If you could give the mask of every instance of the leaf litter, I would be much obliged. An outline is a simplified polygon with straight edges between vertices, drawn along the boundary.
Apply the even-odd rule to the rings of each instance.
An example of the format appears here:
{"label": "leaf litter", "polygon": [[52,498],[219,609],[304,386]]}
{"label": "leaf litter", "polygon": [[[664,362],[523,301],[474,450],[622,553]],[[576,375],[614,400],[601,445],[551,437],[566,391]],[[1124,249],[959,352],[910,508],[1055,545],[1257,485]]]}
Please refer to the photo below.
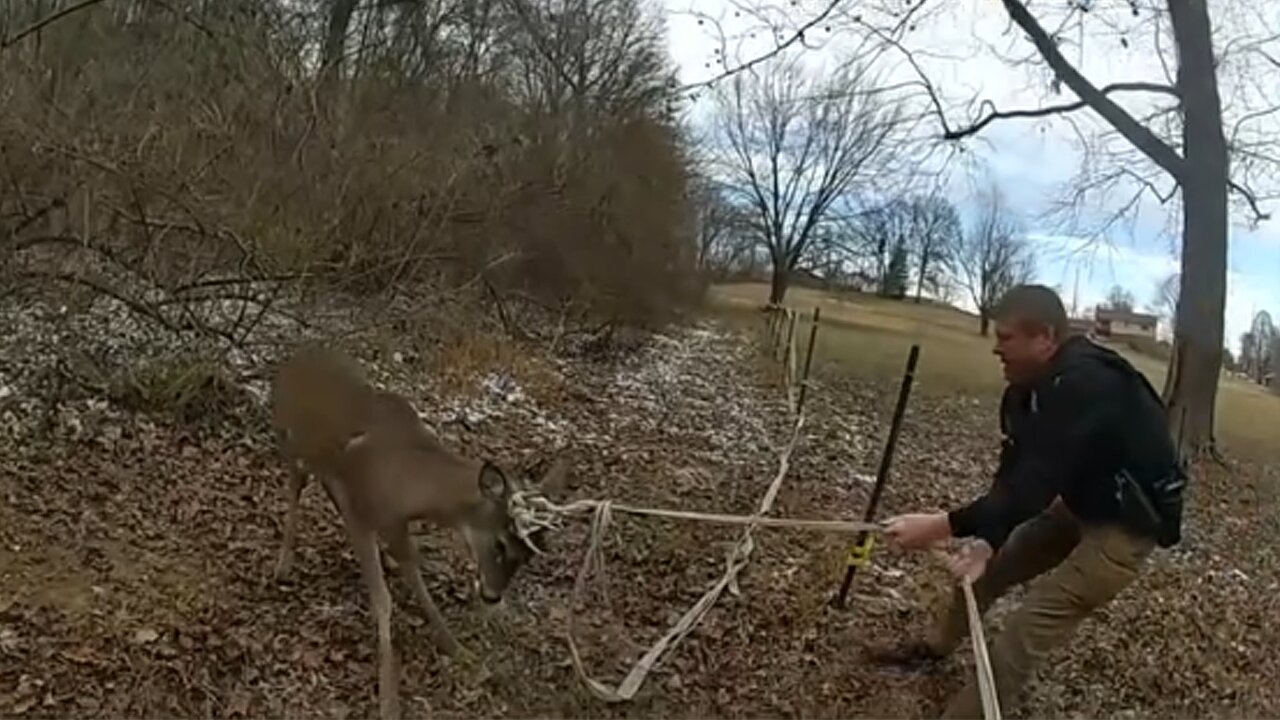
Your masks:
{"label": "leaf litter", "polygon": [[[134,358],[158,342],[108,305],[72,322],[57,306],[30,304],[0,312],[0,708],[5,717],[374,715],[373,630],[357,568],[332,509],[313,486],[306,495],[294,576],[280,585],[269,578],[283,517],[283,470],[260,426],[234,417],[201,432],[162,416],[121,408],[85,388],[53,390],[66,346],[117,358]],[[474,662],[439,657],[411,597],[397,577],[392,583],[406,716],[929,717],[972,671],[964,656],[936,675],[893,672],[867,663],[863,649],[920,632],[951,592],[943,572],[929,560],[878,547],[873,567],[857,576],[851,610],[830,609],[848,538],[758,529],[756,554],[740,580],[741,595],[726,595],[693,633],[658,666],[635,703],[613,707],[593,701],[573,674],[562,633],[572,612],[590,671],[615,681],[719,576],[738,529],[619,516],[605,547],[609,576],[583,607],[568,604],[587,524],[573,521],[523,573],[498,613],[484,614],[469,590],[472,568],[459,543],[443,532],[422,528],[426,582]],[[361,356],[379,381],[412,397],[425,419],[457,446],[523,468],[562,453],[574,467],[565,498],[607,498],[633,504],[735,513],[751,513],[771,478],[791,424],[775,370],[749,338],[709,321],[647,338],[632,354],[598,361],[570,352],[534,358],[538,372],[493,371],[476,376],[465,394],[453,394],[402,357],[371,352]],[[1150,571],[1052,658],[1029,692],[1024,714],[1090,716],[1280,715],[1277,673],[1276,468],[1239,460],[1228,468],[1204,467],[1193,484],[1186,543],[1157,555]],[[860,517],[870,491],[897,385],[848,379],[820,363],[801,442],[775,508],[778,515],[811,518]],[[910,406],[881,514],[954,504],[983,489],[995,458],[994,399],[918,394]],[[998,629],[1007,601],[990,616]]]}

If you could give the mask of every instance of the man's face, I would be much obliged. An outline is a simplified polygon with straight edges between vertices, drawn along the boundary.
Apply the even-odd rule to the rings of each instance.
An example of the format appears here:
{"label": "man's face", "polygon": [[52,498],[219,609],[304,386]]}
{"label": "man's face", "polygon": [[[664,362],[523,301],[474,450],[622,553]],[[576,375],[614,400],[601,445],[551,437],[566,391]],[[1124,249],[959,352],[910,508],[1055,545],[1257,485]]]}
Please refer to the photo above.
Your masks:
{"label": "man's face", "polygon": [[992,352],[1000,358],[1005,379],[1014,384],[1024,384],[1033,381],[1046,371],[1058,346],[1051,330],[1040,328],[1013,319],[997,320],[995,327],[996,342]]}

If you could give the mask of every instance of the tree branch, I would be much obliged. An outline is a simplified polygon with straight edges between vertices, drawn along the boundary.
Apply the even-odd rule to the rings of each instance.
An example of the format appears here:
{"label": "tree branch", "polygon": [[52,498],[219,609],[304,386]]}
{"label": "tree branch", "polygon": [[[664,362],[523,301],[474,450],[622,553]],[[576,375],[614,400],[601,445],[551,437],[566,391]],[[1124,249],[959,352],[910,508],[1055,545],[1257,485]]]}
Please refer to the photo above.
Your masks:
{"label": "tree branch", "polygon": [[804,42],[806,33],[810,31],[828,19],[841,4],[845,0],[828,0],[827,4],[819,13],[808,20],[783,41],[778,43],[772,49],[735,66],[727,68],[718,74],[708,79],[680,86],[680,91],[688,91],[713,86],[720,81],[749,70],[780,55],[795,44]]}
{"label": "tree branch", "polygon": [[1181,179],[1185,172],[1185,161],[1177,152],[1108,97],[1080,73],[1060,51],[1054,41],[1020,0],[1001,0],[1011,19],[1025,32],[1056,76],[1145,155],[1176,179]]}
{"label": "tree branch", "polygon": [[1228,187],[1245,198],[1255,216],[1255,222],[1259,222],[1271,219],[1271,213],[1261,209],[1259,201],[1256,195],[1243,185],[1233,180],[1228,179]]}
{"label": "tree branch", "polygon": [[[970,126],[953,129],[944,129],[943,138],[947,140],[958,140],[978,133],[988,125],[996,120],[1044,117],[1074,112],[1091,106],[1086,100],[1078,100],[1074,102],[1023,110],[999,111],[993,108],[982,118]],[[1101,95],[1105,96],[1115,92],[1146,92],[1164,94],[1177,97],[1177,91],[1170,86],[1146,82],[1123,82],[1110,84],[1098,90]],[[982,104],[986,107],[992,107],[991,102],[987,101]]]}
{"label": "tree branch", "polygon": [[69,15],[102,2],[104,0],[82,0],[77,3],[52,13],[20,30],[14,35],[0,42],[0,50],[6,49],[27,37],[39,31],[45,27]]}

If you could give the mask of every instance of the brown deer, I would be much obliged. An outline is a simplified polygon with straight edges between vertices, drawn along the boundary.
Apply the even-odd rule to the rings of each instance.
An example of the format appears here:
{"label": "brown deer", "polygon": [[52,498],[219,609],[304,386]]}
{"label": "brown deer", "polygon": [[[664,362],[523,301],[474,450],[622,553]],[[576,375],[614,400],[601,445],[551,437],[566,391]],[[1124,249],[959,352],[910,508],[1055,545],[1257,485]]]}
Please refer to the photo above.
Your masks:
{"label": "brown deer", "polygon": [[[513,493],[535,489],[527,480],[512,482],[497,465],[464,457],[445,448],[423,422],[407,398],[371,387],[354,361],[339,352],[307,344],[278,368],[271,391],[272,416],[282,451],[290,467],[287,517],[274,575],[280,579],[290,572],[298,520],[298,500],[310,474],[318,478],[338,510],[359,564],[377,628],[380,714],[384,719],[398,717],[398,671],[391,639],[391,599],[383,574],[378,538],[385,540],[403,576],[426,613],[437,648],[453,656],[460,650],[420,576],[420,558],[409,531],[410,521],[422,520],[459,529],[477,564],[479,596],[487,603],[498,603],[514,575],[541,547],[546,526],[510,511]],[[564,475],[564,465],[556,462],[543,480],[558,479]]]}

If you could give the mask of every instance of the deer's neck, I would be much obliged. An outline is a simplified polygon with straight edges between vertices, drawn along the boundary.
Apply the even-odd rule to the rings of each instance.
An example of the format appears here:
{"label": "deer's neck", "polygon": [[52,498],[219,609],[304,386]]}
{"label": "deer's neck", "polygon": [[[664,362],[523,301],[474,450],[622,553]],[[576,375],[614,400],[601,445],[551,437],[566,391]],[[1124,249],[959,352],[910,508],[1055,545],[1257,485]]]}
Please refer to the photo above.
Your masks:
{"label": "deer's neck", "polygon": [[419,463],[420,471],[416,473],[405,495],[409,512],[416,518],[447,525],[456,526],[466,523],[483,501],[479,485],[481,464],[439,448],[421,451],[423,462]]}

